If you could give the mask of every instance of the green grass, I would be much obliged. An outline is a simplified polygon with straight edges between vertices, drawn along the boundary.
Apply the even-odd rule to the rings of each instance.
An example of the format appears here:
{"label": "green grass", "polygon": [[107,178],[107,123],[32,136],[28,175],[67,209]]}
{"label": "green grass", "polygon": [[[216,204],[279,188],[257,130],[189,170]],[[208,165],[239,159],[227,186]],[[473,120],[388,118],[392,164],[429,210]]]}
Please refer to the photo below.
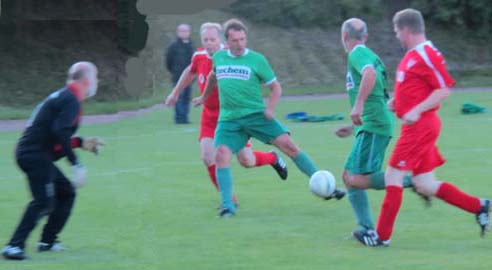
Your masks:
{"label": "green grass", "polygon": [[[149,107],[158,103],[162,103],[171,91],[162,89],[155,92],[152,96],[138,100],[127,100],[112,102],[99,102],[90,100],[84,104],[84,114],[88,115],[95,114],[110,114],[125,110],[134,110]],[[283,91],[283,96],[311,95],[314,94],[323,94],[344,93],[345,86],[342,82],[338,84],[316,85],[310,86],[285,88]],[[465,72],[457,74],[457,87],[482,87],[492,85],[492,76],[486,71],[478,72]],[[31,105],[15,106],[15,107],[0,105],[0,120],[13,119],[25,119],[29,117],[33,109],[37,105],[33,104]],[[194,90],[197,96],[197,88],[195,85]],[[268,96],[269,93],[266,91],[264,96]]]}
{"label": "green grass", "polygon": [[[114,124],[84,126],[79,133],[83,135],[98,135],[106,138],[107,146],[98,157],[80,152],[81,158],[89,170],[89,184],[79,192],[72,218],[60,238],[70,250],[56,254],[37,254],[34,248],[40,232],[40,227],[30,237],[27,248],[30,260],[22,262],[0,261],[0,269],[48,269],[52,270],[71,269],[129,269],[272,269],[447,269],[491,269],[490,252],[492,248],[492,235],[480,240],[478,227],[474,222],[474,216],[434,200],[432,207],[427,210],[419,198],[411,192],[405,192],[404,201],[395,229],[391,247],[383,249],[368,249],[348,238],[350,231],[356,226],[348,200],[336,201],[323,201],[310,194],[307,187],[307,178],[299,172],[291,161],[287,159],[290,175],[286,182],[280,181],[270,167],[243,169],[233,162],[234,184],[241,206],[236,217],[226,220],[215,218],[218,198],[199,159],[199,150],[197,140],[199,110],[193,110],[192,117],[193,124],[188,126],[176,126],[172,124],[172,110],[163,110],[135,119],[123,120]],[[490,181],[490,168],[492,164],[492,117],[491,113],[467,116],[459,114],[459,108],[464,100],[475,101],[492,108],[492,95],[478,93],[455,93],[441,108],[443,127],[439,145],[448,162],[437,172],[440,178],[454,183],[467,192],[481,196],[492,196]],[[334,138],[333,133],[337,126],[348,121],[316,123],[288,123],[283,121],[292,132],[293,139],[305,150],[320,167],[340,175],[352,140]],[[0,198],[0,237],[7,242],[29,197],[24,177],[16,167],[11,155],[16,140],[20,132],[1,132],[0,143],[4,154],[0,161],[2,192]],[[285,101],[280,103],[277,112],[279,117],[289,112],[302,110],[313,114],[348,113],[347,99],[319,99],[307,101]],[[374,217],[378,214],[384,191],[369,191]],[[270,147],[254,140],[254,148],[266,150]],[[60,165],[66,170],[66,162],[60,161]]]}

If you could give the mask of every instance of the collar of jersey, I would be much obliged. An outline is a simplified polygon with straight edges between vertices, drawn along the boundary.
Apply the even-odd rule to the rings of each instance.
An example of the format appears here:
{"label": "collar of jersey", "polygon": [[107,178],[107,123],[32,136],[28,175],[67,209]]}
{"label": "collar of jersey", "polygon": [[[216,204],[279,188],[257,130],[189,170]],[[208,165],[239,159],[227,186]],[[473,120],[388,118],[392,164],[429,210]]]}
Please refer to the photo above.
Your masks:
{"label": "collar of jersey", "polygon": [[357,45],[353,47],[351,51],[350,50],[349,54],[356,50],[358,47],[366,47],[365,44],[357,44]]}
{"label": "collar of jersey", "polygon": [[230,49],[227,50],[228,55],[233,58],[237,58],[238,57],[247,55],[249,53],[249,49],[247,48],[246,48],[243,54],[239,56],[237,56],[233,55],[230,51]]}
{"label": "collar of jersey", "polygon": [[416,50],[419,48],[424,46],[427,45],[433,46],[432,42],[429,40],[425,40],[427,41],[424,41],[416,45],[416,46],[409,50],[409,51]]}

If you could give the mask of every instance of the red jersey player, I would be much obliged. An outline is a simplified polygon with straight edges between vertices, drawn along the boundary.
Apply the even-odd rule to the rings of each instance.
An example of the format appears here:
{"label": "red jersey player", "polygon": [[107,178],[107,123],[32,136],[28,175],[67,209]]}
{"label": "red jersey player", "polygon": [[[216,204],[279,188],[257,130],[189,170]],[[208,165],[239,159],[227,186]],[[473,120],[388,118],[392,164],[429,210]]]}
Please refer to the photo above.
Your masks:
{"label": "red jersey player", "polygon": [[393,20],[396,36],[407,51],[397,68],[394,99],[388,104],[402,121],[401,134],[394,149],[385,175],[386,193],[378,220],[377,231],[369,231],[353,234],[362,244],[369,246],[388,246],[396,218],[402,202],[402,180],[407,172],[411,172],[413,185],[419,193],[425,196],[434,196],[450,204],[476,215],[476,220],[480,227],[482,238],[490,222],[490,200],[482,199],[467,194],[448,182],[439,181],[434,174],[434,170],[445,162],[436,145],[437,139],[440,133],[441,122],[437,112],[442,101],[448,97],[455,82],[447,70],[443,56],[430,41],[426,39],[424,21],[420,12],[413,9],[405,9],[395,14]]}
{"label": "red jersey player", "polygon": [[[166,99],[166,106],[174,106],[182,90],[198,76],[198,84],[201,92],[205,91],[206,79],[212,68],[212,55],[222,47],[221,38],[221,26],[217,23],[204,23],[200,29],[200,35],[203,48],[198,49],[192,57],[192,62],[183,72],[178,82],[170,95]],[[216,178],[216,172],[214,161],[214,151],[213,140],[219,114],[219,103],[218,90],[214,89],[212,93],[203,106],[199,138],[201,151],[201,158],[208,170],[210,178],[217,190],[219,189]],[[287,179],[287,168],[285,163],[277,153],[273,152],[268,152],[252,151],[249,145],[238,153],[238,161],[244,167],[248,168],[266,165],[271,165],[277,172],[282,179]]]}

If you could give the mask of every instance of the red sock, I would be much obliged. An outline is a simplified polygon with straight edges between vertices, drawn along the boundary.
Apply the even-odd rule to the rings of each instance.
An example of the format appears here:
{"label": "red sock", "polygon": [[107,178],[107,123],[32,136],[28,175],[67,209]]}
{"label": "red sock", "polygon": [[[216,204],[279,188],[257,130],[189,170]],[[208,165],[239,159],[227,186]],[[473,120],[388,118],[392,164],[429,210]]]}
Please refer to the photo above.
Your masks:
{"label": "red sock", "polygon": [[380,240],[389,240],[391,236],[396,218],[400,208],[402,202],[402,198],[403,188],[398,186],[386,186],[386,194],[384,198],[382,206],[377,225],[377,230]]}
{"label": "red sock", "polygon": [[269,165],[274,164],[276,162],[277,158],[276,154],[275,154],[271,152],[267,152],[253,151],[254,157],[255,155],[256,162],[255,166],[260,167],[258,166]]}
{"label": "red sock", "polygon": [[436,194],[436,196],[447,203],[455,206],[472,213],[476,213],[480,212],[481,208],[481,202],[479,198],[469,195],[463,192],[452,184],[445,182],[443,182],[440,186]]}
{"label": "red sock", "polygon": [[212,166],[208,166],[207,169],[212,183],[215,187],[218,192],[219,189],[216,176],[216,169],[215,165],[210,165]]}

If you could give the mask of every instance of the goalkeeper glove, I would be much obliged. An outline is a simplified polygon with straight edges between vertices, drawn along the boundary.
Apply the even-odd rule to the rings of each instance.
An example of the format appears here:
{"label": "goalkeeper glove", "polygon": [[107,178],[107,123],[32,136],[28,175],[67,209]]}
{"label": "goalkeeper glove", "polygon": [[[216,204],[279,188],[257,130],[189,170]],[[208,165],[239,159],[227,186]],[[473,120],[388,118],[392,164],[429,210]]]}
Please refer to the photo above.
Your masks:
{"label": "goalkeeper glove", "polygon": [[83,187],[86,183],[87,179],[87,172],[85,168],[82,164],[78,163],[80,164],[73,165],[72,168],[73,177],[72,182],[75,188],[79,188]]}

